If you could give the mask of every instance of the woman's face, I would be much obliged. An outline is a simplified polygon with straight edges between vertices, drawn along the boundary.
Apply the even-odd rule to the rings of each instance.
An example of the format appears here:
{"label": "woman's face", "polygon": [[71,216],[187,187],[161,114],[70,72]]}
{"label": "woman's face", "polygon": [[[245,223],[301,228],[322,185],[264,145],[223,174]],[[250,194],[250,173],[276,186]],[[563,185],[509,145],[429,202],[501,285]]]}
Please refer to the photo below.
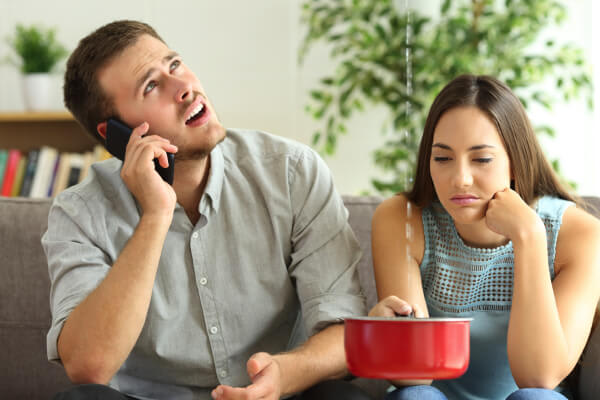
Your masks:
{"label": "woman's face", "polygon": [[478,108],[470,106],[450,109],[441,116],[434,131],[430,163],[431,176],[438,199],[456,223],[467,224],[478,222],[485,216],[488,204],[495,193],[510,186],[511,174],[509,158],[502,140],[493,122]]}

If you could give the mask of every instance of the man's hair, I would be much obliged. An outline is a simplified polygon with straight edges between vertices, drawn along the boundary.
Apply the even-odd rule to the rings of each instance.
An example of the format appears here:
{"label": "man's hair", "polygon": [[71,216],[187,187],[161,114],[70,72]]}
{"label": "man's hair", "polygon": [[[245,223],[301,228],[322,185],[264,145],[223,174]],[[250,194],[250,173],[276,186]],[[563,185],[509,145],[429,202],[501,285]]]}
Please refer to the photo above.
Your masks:
{"label": "man's hair", "polygon": [[97,133],[97,124],[113,116],[119,117],[113,101],[104,91],[101,87],[97,76],[99,71],[127,48],[135,44],[142,35],[149,35],[165,43],[152,27],[142,22],[126,20],[121,20],[106,24],[82,39],[68,59],[63,88],[64,103],[81,125],[97,140],[104,142],[103,138]]}
{"label": "man's hair", "polygon": [[405,194],[409,200],[422,207],[428,206],[437,197],[430,173],[430,160],[435,129],[439,120],[447,111],[459,107],[475,107],[482,111],[495,126],[506,148],[509,158],[514,181],[511,185],[527,204],[531,204],[537,198],[544,195],[549,195],[572,201],[579,202],[577,198],[566,190],[560,183],[552,168],[546,159],[538,142],[534,131],[523,107],[516,95],[504,83],[490,76],[461,75],[446,85],[435,99],[429,111],[420,145],[413,189]]}

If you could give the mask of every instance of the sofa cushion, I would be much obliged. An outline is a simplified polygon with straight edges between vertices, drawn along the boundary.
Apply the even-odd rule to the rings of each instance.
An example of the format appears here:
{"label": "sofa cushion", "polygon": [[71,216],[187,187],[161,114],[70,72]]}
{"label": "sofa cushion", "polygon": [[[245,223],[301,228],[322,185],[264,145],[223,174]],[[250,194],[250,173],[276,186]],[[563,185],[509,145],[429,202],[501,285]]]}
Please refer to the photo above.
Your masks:
{"label": "sofa cushion", "polygon": [[349,212],[349,222],[355,234],[363,252],[363,255],[359,263],[358,268],[359,277],[364,294],[366,298],[368,310],[377,303],[377,296],[372,266],[371,245],[371,222],[372,216],[376,208],[381,202],[383,198],[376,196],[343,196],[344,203]]}
{"label": "sofa cushion", "polygon": [[69,382],[62,368],[47,361],[45,339],[50,323],[49,296],[49,280],[46,259],[40,242],[41,236],[46,229],[48,212],[51,203],[50,199],[3,198],[0,202],[0,253],[2,269],[2,279],[0,279],[0,342],[3,348],[3,361],[0,365],[0,384],[3,398],[25,399],[48,398],[50,394],[69,386]]}

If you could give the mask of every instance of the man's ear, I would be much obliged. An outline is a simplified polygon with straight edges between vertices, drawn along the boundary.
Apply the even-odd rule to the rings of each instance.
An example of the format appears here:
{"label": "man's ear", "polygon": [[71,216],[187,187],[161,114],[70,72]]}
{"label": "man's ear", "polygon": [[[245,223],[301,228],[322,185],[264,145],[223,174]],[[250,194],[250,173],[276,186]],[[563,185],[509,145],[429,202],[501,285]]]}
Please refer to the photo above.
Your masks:
{"label": "man's ear", "polygon": [[97,126],[97,131],[106,141],[106,131],[107,123],[105,120],[104,122],[100,122]]}

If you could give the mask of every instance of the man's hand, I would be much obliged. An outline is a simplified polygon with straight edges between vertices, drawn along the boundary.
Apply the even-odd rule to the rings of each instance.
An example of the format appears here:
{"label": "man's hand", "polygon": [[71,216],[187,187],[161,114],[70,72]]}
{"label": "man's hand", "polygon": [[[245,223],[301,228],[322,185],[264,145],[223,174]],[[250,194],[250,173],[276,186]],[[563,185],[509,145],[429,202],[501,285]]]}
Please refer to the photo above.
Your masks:
{"label": "man's hand", "polygon": [[276,400],[280,398],[281,392],[281,373],[280,366],[275,357],[267,353],[261,352],[253,355],[247,362],[247,368],[248,374],[253,384],[243,388],[237,388],[225,385],[219,385],[211,392],[213,399],[220,400],[234,400],[238,399],[249,400],[257,399]]}
{"label": "man's hand", "polygon": [[175,153],[178,149],[167,140],[157,135],[146,135],[149,129],[149,124],[145,122],[133,129],[126,150],[125,160],[121,172],[121,177],[140,205],[145,214],[172,214],[176,200],[176,195],[172,187],[164,181],[156,171],[153,162],[154,158],[158,158],[162,167],[168,167],[167,152]]}

